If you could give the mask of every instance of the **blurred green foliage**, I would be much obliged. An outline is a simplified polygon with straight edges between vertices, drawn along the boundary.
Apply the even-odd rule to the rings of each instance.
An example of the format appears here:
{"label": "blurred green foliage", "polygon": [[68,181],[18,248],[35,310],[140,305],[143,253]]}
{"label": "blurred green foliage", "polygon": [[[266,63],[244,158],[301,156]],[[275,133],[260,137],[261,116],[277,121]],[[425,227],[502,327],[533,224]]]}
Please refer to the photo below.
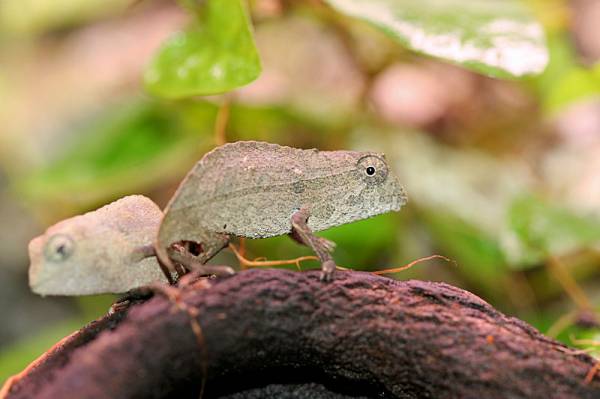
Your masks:
{"label": "blurred green foliage", "polygon": [[[109,197],[115,197],[159,183],[186,169],[201,152],[203,143],[198,136],[209,136],[217,108],[212,104],[201,102],[188,102],[175,105],[146,100],[134,100],[133,102],[110,109],[98,117],[90,126],[90,132],[83,131],[54,162],[35,170],[19,184],[24,194],[34,199],[43,198],[47,201],[62,203],[72,201],[83,205],[97,203]],[[209,144],[204,141],[204,149]]]}
{"label": "blurred green foliage", "polygon": [[[41,225],[94,208],[126,194],[145,193],[163,206],[186,171],[221,140],[262,140],[304,148],[382,150],[406,186],[410,204],[398,214],[389,214],[332,229],[322,235],[338,243],[334,257],[341,266],[369,270],[399,266],[418,257],[439,253],[455,260],[459,267],[433,261],[393,277],[443,280],[472,290],[497,307],[527,320],[545,332],[566,313],[581,311],[546,265],[550,257],[559,259],[588,295],[593,310],[598,311],[600,276],[600,208],[593,204],[600,164],[594,162],[600,129],[589,131],[594,122],[594,111],[566,119],[577,105],[600,98],[600,63],[581,63],[580,49],[572,42],[573,28],[566,23],[569,4],[561,0],[533,3],[541,24],[520,1],[397,0],[304,2],[219,0],[182,1],[183,8],[167,2],[150,2],[127,7],[117,0],[101,12],[91,3],[72,15],[44,0],[28,1],[29,21],[16,14],[18,1],[0,2],[0,56],[2,67],[0,102],[0,165],[6,187]],[[0,350],[0,380],[20,369],[62,335],[106,311],[107,299],[88,298],[78,301],[86,310]],[[284,236],[265,240],[248,241],[248,256],[275,259],[311,254]],[[600,331],[572,321],[557,331],[559,339],[571,344],[571,336],[599,341]],[[73,83],[64,71],[94,55],[95,68],[80,71],[80,81]],[[104,34],[121,29],[123,41],[134,43],[113,54],[115,43],[103,43]],[[272,37],[289,32],[297,36],[281,44]],[[164,38],[153,37],[154,31],[165,31]],[[83,2],[70,0],[70,11]],[[307,262],[302,267],[318,267],[317,263]],[[595,348],[590,340],[580,347]],[[506,81],[478,75],[511,78]],[[567,119],[567,130],[558,128]],[[547,53],[550,62],[543,72]]]}
{"label": "blurred green foliage", "polygon": [[593,217],[584,217],[576,215],[564,208],[549,204],[537,198],[531,197],[517,199],[512,205],[508,212],[511,226],[517,235],[520,241],[527,249],[530,265],[540,264],[549,254],[558,255],[567,254],[584,247],[600,243],[600,219]]}
{"label": "blurred green foliage", "polygon": [[92,21],[102,16],[116,13],[125,9],[129,1],[121,0],[90,0],[86,1],[74,0],[59,0],[55,1],[37,0],[3,0],[0,4],[0,38],[5,35],[10,37],[15,36],[40,34],[52,29],[59,29],[79,24],[86,21]]}
{"label": "blurred green foliage", "polygon": [[466,268],[463,272],[467,278],[478,282],[492,292],[503,289],[497,283],[499,277],[506,273],[506,261],[496,239],[487,235],[486,233],[455,216],[444,212],[430,212],[425,216],[432,234],[438,243],[442,252],[451,258],[456,260],[461,267]]}
{"label": "blurred green foliage", "polygon": [[541,99],[545,110],[550,113],[555,113],[579,100],[597,96],[600,91],[600,63],[590,67],[583,67],[577,62],[576,53],[568,37],[565,37],[564,32],[549,33],[548,43],[550,51],[550,63],[544,72],[537,80],[538,88],[541,92]]}
{"label": "blurred green foliage", "polygon": [[78,298],[77,303],[78,312],[68,319],[64,320],[59,320],[40,331],[28,331],[24,333],[21,341],[14,345],[3,350],[0,354],[0,382],[4,381],[12,375],[23,369],[32,361],[40,356],[59,341],[63,338],[80,329],[82,325],[86,324],[100,315],[105,313],[116,299],[113,295],[97,295]]}

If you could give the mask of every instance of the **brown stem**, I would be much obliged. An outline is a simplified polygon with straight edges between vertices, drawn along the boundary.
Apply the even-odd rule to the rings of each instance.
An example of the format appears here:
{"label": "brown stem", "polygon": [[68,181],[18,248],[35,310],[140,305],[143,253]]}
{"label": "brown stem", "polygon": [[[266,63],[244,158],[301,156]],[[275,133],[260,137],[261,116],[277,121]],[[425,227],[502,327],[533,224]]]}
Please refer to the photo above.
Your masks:
{"label": "brown stem", "polygon": [[[202,289],[192,284],[182,288],[177,297],[178,304],[161,295],[85,327],[77,334],[14,382],[5,398],[136,398],[195,397],[200,389],[204,364],[206,368],[205,398],[286,398],[295,397],[328,398],[419,398],[424,397],[447,398],[600,398],[600,378],[593,358],[546,337],[524,322],[504,315],[476,296],[447,284],[417,281],[397,281],[361,272],[338,272],[331,283],[320,282],[318,271],[300,273],[283,270],[252,270],[242,272],[232,277],[209,281],[210,287]],[[201,329],[206,351],[203,356],[197,335],[191,327],[190,318],[194,318]]]}
{"label": "brown stem", "polygon": [[250,267],[270,267],[288,265],[295,265],[301,271],[300,263],[309,260],[318,261],[318,258],[315,256],[304,256],[293,259],[285,260],[277,260],[273,261],[263,260],[250,260],[245,258],[240,252],[233,244],[229,244],[229,248],[234,254],[238,260],[242,269],[246,269]]}
{"label": "brown stem", "polygon": [[229,120],[230,110],[230,98],[226,96],[223,99],[223,103],[220,105],[217,113],[214,127],[214,131],[215,141],[218,146],[223,145],[227,143],[227,136],[226,132],[227,124]]}

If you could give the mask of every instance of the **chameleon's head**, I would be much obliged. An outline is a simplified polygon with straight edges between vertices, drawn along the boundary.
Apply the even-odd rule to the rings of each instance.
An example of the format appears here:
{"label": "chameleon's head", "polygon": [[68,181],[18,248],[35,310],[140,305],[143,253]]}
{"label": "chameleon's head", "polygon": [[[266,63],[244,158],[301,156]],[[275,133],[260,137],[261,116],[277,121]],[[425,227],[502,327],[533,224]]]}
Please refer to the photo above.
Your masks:
{"label": "chameleon's head", "polygon": [[371,152],[343,151],[325,151],[318,154],[324,165],[334,165],[340,172],[332,174],[328,171],[332,168],[322,167],[324,174],[323,179],[327,180],[327,185],[315,185],[318,192],[312,195],[318,201],[312,201],[311,217],[307,220],[309,227],[316,231],[360,220],[391,211],[398,211],[407,201],[406,194],[398,179],[391,171],[383,154]]}
{"label": "chameleon's head", "polygon": [[30,241],[29,246],[30,267],[29,272],[29,283],[33,292],[42,295],[82,295],[114,292],[119,293],[163,278],[155,259],[145,258],[136,249],[152,241],[155,236],[162,213],[154,203],[142,196],[129,196],[89,213],[69,218],[49,227],[46,232]]}
{"label": "chameleon's head", "polygon": [[347,206],[359,214],[361,218],[368,217],[392,211],[398,211],[407,201],[407,197],[404,189],[400,183],[397,177],[393,174],[388,165],[384,154],[378,153],[359,153],[356,162],[356,167],[353,174],[353,178],[355,183],[344,199]]}
{"label": "chameleon's head", "polygon": [[28,247],[30,260],[29,283],[31,288],[35,293],[43,295],[64,295],[77,290],[78,283],[85,283],[86,274],[92,272],[86,260],[82,258],[82,251],[85,251],[85,224],[81,223],[78,216],[53,225],[43,234],[31,240]]}
{"label": "chameleon's head", "polygon": [[316,230],[364,219],[391,211],[398,211],[407,201],[407,196],[397,177],[391,171],[383,154],[370,152],[342,151],[337,151],[325,155],[337,158],[340,162],[342,173],[335,176],[330,187],[331,192],[321,206],[316,206],[308,224]]}

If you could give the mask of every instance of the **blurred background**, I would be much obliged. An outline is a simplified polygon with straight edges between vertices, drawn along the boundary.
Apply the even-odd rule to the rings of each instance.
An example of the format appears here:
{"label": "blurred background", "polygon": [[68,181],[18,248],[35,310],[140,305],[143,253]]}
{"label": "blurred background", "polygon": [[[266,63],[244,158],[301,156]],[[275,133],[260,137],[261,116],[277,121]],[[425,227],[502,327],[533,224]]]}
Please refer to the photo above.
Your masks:
{"label": "blurred background", "polygon": [[[384,151],[409,194],[409,203],[402,211],[335,228],[321,234],[338,243],[334,256],[338,264],[360,270],[375,270],[401,266],[417,258],[437,253],[455,260],[456,264],[433,260],[390,277],[442,281],[467,289],[506,313],[523,319],[547,334],[596,354],[600,353],[600,5],[598,0],[444,0],[317,1],[252,0],[205,1],[45,0],[4,0],[0,1],[0,331],[0,382],[17,372],[62,337],[105,313],[115,297],[41,298],[29,292],[27,242],[59,220],[97,208],[127,194],[145,194],[163,208],[184,175],[205,152],[224,141],[261,140],[303,148],[371,150]],[[249,258],[289,259],[311,252],[283,237],[246,242]],[[224,251],[215,262],[238,265],[230,251]],[[303,268],[319,267],[307,261]]]}

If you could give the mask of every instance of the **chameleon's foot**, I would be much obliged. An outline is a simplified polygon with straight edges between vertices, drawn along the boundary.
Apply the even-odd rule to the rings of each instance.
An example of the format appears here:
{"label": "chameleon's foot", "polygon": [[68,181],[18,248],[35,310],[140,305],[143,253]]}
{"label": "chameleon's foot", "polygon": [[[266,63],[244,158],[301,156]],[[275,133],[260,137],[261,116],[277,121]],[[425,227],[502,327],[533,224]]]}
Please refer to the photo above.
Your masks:
{"label": "chameleon's foot", "polygon": [[154,295],[154,290],[149,287],[141,287],[131,290],[126,293],[114,303],[111,306],[109,310],[109,314],[111,314],[123,311],[129,308],[133,303],[142,302],[150,298]]}
{"label": "chameleon's foot", "polygon": [[328,260],[322,263],[322,269],[321,273],[320,278],[321,281],[328,282],[333,280],[333,276],[336,269],[336,266],[334,261],[332,260]]}
{"label": "chameleon's foot", "polygon": [[307,223],[310,215],[307,208],[302,208],[293,214],[291,218],[292,229],[291,236],[299,242],[312,248],[320,261],[321,259],[322,270],[320,278],[321,281],[331,281],[336,268],[335,262],[333,260],[331,254],[335,246],[333,242],[321,237],[315,236]]}

